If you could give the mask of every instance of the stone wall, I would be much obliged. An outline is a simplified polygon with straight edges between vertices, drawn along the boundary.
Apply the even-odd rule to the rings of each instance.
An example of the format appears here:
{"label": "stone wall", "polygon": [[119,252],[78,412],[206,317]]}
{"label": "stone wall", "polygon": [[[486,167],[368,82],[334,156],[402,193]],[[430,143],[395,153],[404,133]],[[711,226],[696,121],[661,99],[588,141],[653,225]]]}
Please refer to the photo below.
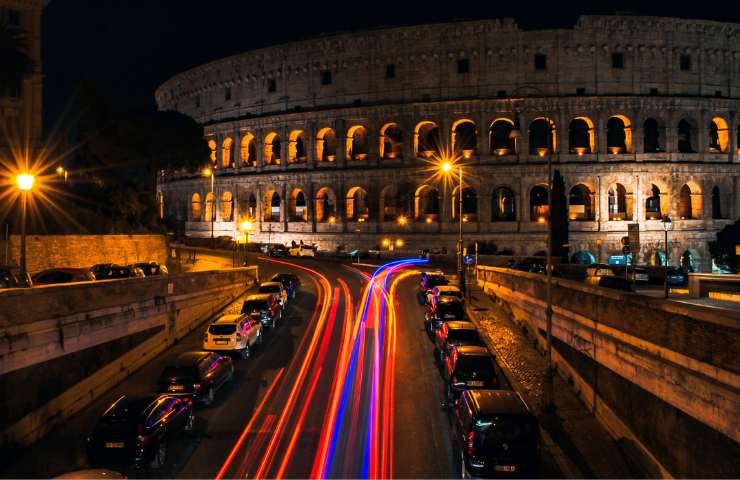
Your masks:
{"label": "stone wall", "polygon": [[[83,267],[88,268],[97,263],[111,263],[128,264],[141,261],[154,261],[167,264],[168,256],[167,241],[165,235],[27,235],[27,270],[33,273],[49,268],[70,267]],[[20,236],[11,234],[10,263],[17,265],[20,253]],[[1,241],[0,248],[4,256],[5,248]]]}
{"label": "stone wall", "polygon": [[[581,397],[616,438],[624,437],[636,442],[667,472],[678,477],[733,477],[740,468],[740,420],[737,414],[740,406],[740,315],[717,310],[594,287],[562,279],[553,279],[553,317],[554,359],[560,373],[572,380]],[[534,333],[539,343],[544,346],[546,284],[544,276],[494,267],[478,267],[478,281],[488,293],[495,295],[509,306],[515,319]]]}

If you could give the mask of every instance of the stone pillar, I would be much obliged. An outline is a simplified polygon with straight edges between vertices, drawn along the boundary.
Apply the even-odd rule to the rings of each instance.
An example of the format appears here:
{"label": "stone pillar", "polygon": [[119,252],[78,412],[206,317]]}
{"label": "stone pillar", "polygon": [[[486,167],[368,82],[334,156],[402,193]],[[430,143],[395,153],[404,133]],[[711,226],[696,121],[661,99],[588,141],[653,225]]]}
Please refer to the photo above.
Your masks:
{"label": "stone pillar", "polygon": [[525,113],[518,113],[519,125],[521,134],[516,143],[517,153],[517,160],[520,162],[525,162],[529,155],[529,116]]}
{"label": "stone pillar", "polygon": [[643,116],[639,110],[633,111],[632,130],[632,149],[633,156],[637,161],[637,155],[644,153],[644,130],[643,126],[644,120]]}
{"label": "stone pillar", "polygon": [[255,148],[257,165],[256,168],[258,172],[262,172],[264,169],[264,129],[260,128],[259,129],[255,129],[254,133],[255,137],[253,141],[255,142]]}
{"label": "stone pillar", "polygon": [[402,152],[404,164],[415,161],[413,146],[414,142],[414,124],[411,118],[404,117],[399,121],[399,125],[402,131],[403,148]]}
{"label": "stone pillar", "polygon": [[643,185],[643,178],[639,175],[635,177],[635,182],[633,186],[633,208],[632,217],[636,222],[640,223],[642,227],[644,227],[645,217],[645,213],[643,197],[643,191],[645,187]]}
{"label": "stone pillar", "polygon": [[333,127],[335,131],[337,138],[337,146],[336,159],[338,167],[342,169],[346,167],[346,152],[347,138],[346,123],[343,119],[339,119],[334,122]]}
{"label": "stone pillar", "polygon": [[606,129],[607,120],[606,115],[603,111],[599,110],[596,118],[595,125],[597,137],[597,152],[600,157],[605,158],[608,152],[607,147],[607,127]]}
{"label": "stone pillar", "polygon": [[307,160],[307,168],[311,170],[315,168],[317,158],[316,157],[316,137],[317,133],[315,121],[307,125],[305,136],[305,144]]}
{"label": "stone pillar", "polygon": [[283,171],[287,170],[287,168],[289,161],[289,155],[290,141],[289,137],[290,133],[288,126],[282,125],[278,131],[280,138],[280,169]]}
{"label": "stone pillar", "polygon": [[570,152],[569,143],[569,132],[570,122],[569,122],[571,115],[564,110],[558,111],[556,128],[557,142],[558,158]]}
{"label": "stone pillar", "polygon": [[739,157],[737,153],[738,145],[737,141],[738,131],[738,116],[736,111],[730,111],[728,117],[729,124],[728,126],[729,142],[728,157],[728,161],[731,163],[737,162],[740,156]]}
{"label": "stone pillar", "polygon": [[669,110],[668,117],[665,121],[666,121],[665,128],[666,138],[665,151],[670,153],[674,153],[678,152],[678,121],[676,113],[674,110]]}
{"label": "stone pillar", "polygon": [[379,129],[380,127],[375,119],[366,124],[367,132],[368,151],[367,166],[378,166],[380,163],[380,155],[379,140],[380,136]]}
{"label": "stone pillar", "polygon": [[287,211],[290,203],[288,197],[287,184],[283,183],[277,189],[281,197],[280,220],[283,233],[288,230],[288,226],[289,216]]}
{"label": "stone pillar", "polygon": [[702,109],[699,113],[699,116],[697,130],[698,139],[696,148],[699,153],[699,159],[704,160],[708,151],[709,141],[709,116],[706,110]]}

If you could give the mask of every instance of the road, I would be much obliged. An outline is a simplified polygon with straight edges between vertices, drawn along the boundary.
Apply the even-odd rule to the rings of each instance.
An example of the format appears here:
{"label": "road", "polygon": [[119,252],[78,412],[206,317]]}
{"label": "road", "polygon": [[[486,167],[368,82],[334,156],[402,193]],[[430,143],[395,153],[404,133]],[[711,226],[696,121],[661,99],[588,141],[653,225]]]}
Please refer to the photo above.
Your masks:
{"label": "road", "polygon": [[[198,408],[195,431],[170,444],[166,466],[158,470],[123,468],[129,477],[227,478],[238,477],[448,477],[456,475],[450,451],[449,420],[440,406],[443,383],[432,359],[432,345],[422,330],[421,309],[413,300],[413,287],[417,277],[408,277],[415,266],[401,263],[385,268],[368,287],[372,268],[361,270],[336,263],[303,259],[292,262],[262,259],[259,263],[262,279],[280,271],[294,271],[302,278],[302,290],[288,307],[288,317],[247,360],[237,360],[234,381],[219,392],[213,406]],[[5,477],[47,477],[86,466],[82,442],[101,412],[120,394],[149,394],[168,359],[183,351],[199,349],[203,330],[198,329],[36,444],[21,451],[15,463],[0,474]],[[227,311],[238,311],[241,302],[235,302]]]}

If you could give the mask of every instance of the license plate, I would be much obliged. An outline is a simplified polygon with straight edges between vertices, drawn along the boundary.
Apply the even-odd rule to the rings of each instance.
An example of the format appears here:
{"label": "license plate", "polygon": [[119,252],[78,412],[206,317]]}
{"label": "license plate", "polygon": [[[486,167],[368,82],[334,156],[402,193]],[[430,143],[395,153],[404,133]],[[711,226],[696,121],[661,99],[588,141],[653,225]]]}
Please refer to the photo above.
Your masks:
{"label": "license plate", "polygon": [[484,385],[484,382],[482,381],[468,381],[466,386],[470,386],[479,387]]}
{"label": "license plate", "polygon": [[178,391],[182,391],[184,390],[184,386],[182,385],[170,385],[168,389],[169,391],[173,392]]}
{"label": "license plate", "polygon": [[105,445],[106,448],[124,448],[125,446],[124,442],[106,442]]}
{"label": "license plate", "polygon": [[218,345],[224,345],[228,344],[228,340],[217,340],[214,342]]}
{"label": "license plate", "polygon": [[516,466],[514,465],[497,465],[493,468],[498,472],[516,472]]}

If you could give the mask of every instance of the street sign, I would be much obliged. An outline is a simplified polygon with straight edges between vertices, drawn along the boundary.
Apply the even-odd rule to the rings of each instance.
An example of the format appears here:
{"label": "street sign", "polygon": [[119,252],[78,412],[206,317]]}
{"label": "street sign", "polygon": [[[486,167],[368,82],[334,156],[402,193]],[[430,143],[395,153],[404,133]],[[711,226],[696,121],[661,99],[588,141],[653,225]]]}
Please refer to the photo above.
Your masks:
{"label": "street sign", "polygon": [[628,230],[629,244],[634,252],[638,252],[640,249],[639,226],[639,223],[629,223],[628,226]]}

